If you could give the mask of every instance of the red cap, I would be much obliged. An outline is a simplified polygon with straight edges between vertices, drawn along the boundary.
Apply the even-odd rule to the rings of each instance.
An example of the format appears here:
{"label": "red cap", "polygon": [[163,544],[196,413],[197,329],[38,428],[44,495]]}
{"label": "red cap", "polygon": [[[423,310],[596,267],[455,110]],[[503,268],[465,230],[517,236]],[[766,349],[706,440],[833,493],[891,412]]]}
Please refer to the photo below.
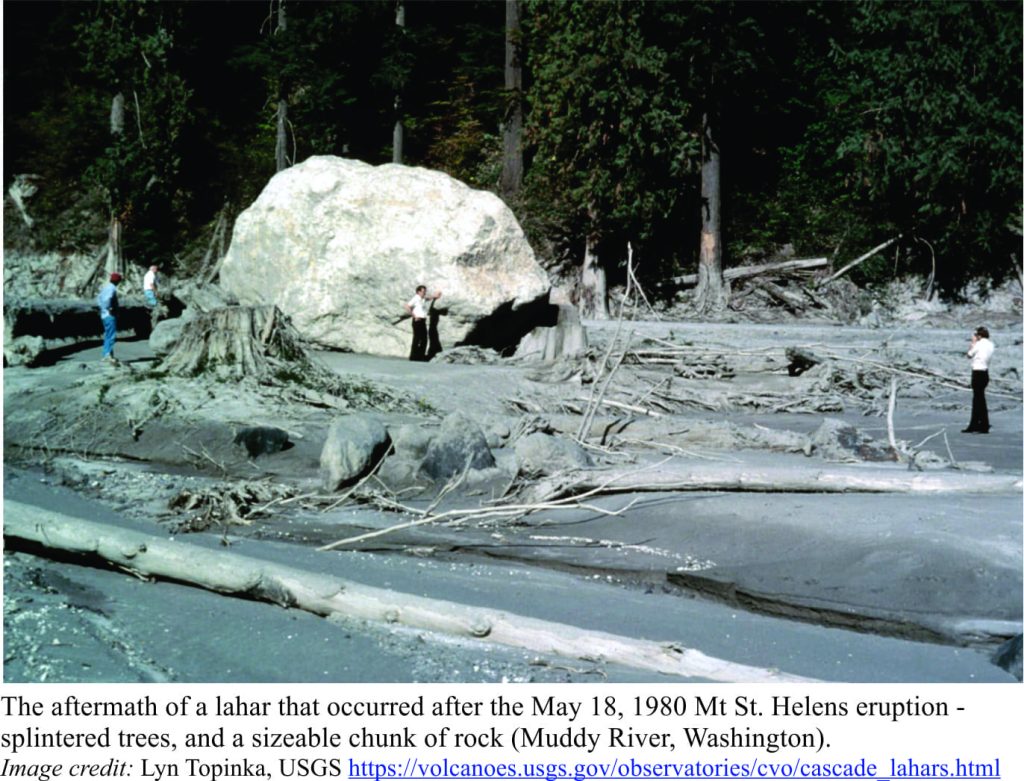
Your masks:
{"label": "red cap", "polygon": [[121,281],[123,277],[119,272],[113,272],[110,276],[110,282],[116,283]]}

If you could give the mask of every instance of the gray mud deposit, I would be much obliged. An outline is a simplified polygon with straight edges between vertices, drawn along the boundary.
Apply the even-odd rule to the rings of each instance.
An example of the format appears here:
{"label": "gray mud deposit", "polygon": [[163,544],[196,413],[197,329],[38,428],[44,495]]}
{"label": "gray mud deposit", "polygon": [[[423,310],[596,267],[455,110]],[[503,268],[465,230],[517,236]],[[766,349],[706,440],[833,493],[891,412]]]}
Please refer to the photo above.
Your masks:
{"label": "gray mud deposit", "polygon": [[[51,366],[5,370],[5,499],[48,511],[391,590],[593,631],[691,648],[726,662],[817,679],[855,681],[1014,681],[991,657],[1021,633],[1021,347],[1016,331],[1000,334],[989,399],[993,430],[988,436],[961,434],[971,404],[963,349],[968,331],[919,327],[889,330],[831,326],[630,323],[627,353],[611,378],[601,359],[618,326],[588,322],[590,359],[543,366],[476,353],[473,364],[435,360],[427,364],[353,354],[317,353],[314,357],[338,378],[328,393],[286,375],[274,384],[185,379],[163,373],[144,341],[118,344],[122,367],[101,368],[95,346],[65,355]],[[601,681],[663,680],[662,676],[601,658],[572,658],[395,624],[315,615],[124,572],[92,558],[62,555],[8,537],[5,551],[4,676],[6,681]],[[387,428],[396,449],[361,482],[326,493],[318,476],[320,455],[334,417],[355,412],[371,414]],[[445,491],[420,468],[422,456],[450,413],[471,417],[493,457],[493,466],[466,472]],[[537,432],[571,442],[590,413],[586,456],[578,468],[517,475],[516,442]],[[790,377],[785,350],[796,346],[824,360]],[[276,432],[268,452],[247,445],[252,430]],[[493,512],[516,502],[533,508],[517,514]],[[598,485],[583,501],[568,502],[585,485]],[[316,548],[359,537],[328,551]]]}

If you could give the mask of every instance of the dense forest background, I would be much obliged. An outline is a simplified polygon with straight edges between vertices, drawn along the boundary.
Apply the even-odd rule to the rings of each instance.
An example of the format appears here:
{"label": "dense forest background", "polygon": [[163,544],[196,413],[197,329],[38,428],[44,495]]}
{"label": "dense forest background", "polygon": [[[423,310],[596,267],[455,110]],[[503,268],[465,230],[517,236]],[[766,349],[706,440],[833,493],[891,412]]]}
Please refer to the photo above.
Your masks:
{"label": "dense forest background", "polygon": [[312,2],[308,1],[110,2],[4,2],[4,189],[19,175],[34,176],[33,225],[5,217],[6,247],[92,252],[114,235],[126,262],[187,273],[204,251],[218,217],[230,220],[248,206],[276,171],[317,153],[432,167],[506,198],[550,269],[577,270],[586,262],[621,276],[628,241],[642,280],[654,283],[683,272],[762,260],[788,246],[799,256],[829,256],[837,265],[897,236],[890,248],[850,272],[862,284],[906,273],[932,274],[940,291],[955,297],[972,278],[996,281],[1018,268],[1021,237],[1021,4],[1017,2],[660,2],[515,0]]}

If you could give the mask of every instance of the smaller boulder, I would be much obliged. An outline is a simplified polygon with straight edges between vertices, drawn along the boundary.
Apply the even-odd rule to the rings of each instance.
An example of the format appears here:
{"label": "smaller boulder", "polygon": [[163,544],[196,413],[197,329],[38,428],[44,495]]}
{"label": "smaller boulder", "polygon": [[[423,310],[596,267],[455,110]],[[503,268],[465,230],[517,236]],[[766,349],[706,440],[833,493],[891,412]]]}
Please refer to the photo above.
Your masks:
{"label": "smaller boulder", "polygon": [[188,318],[182,317],[158,321],[149,335],[149,346],[156,356],[161,358],[169,354],[180,341],[183,328]]}
{"label": "smaller boulder", "polygon": [[320,458],[320,474],[323,487],[328,491],[333,491],[357,481],[368,473],[386,454],[391,446],[391,440],[386,429],[379,421],[367,415],[356,414],[337,417],[331,424]]}
{"label": "smaller boulder", "polygon": [[267,455],[277,453],[287,449],[292,445],[286,431],[275,427],[265,426],[254,426],[240,429],[236,434],[233,441],[234,445],[244,448],[249,458],[256,458],[262,455]]}
{"label": "smaller boulder", "polygon": [[850,424],[834,418],[825,418],[810,439],[810,450],[827,460],[838,461],[866,461],[870,462],[897,461],[899,457],[888,444],[880,443]]}
{"label": "smaller boulder", "polygon": [[518,469],[521,474],[531,477],[547,476],[562,472],[590,467],[594,464],[588,453],[575,441],[536,431],[523,437],[516,442],[514,450]]}
{"label": "smaller boulder", "polygon": [[413,424],[399,425],[388,432],[392,438],[395,449],[397,455],[410,458],[421,459],[426,455],[433,433]]}
{"label": "smaller boulder", "polygon": [[5,340],[4,347],[4,364],[10,366],[16,366],[21,365],[32,366],[46,348],[45,340],[41,336],[28,335]]}
{"label": "smaller boulder", "polygon": [[486,438],[477,423],[462,413],[456,412],[445,418],[439,430],[431,440],[420,467],[421,472],[435,481],[447,480],[463,472],[468,465],[472,469],[488,469],[495,465],[493,454],[487,444]]}

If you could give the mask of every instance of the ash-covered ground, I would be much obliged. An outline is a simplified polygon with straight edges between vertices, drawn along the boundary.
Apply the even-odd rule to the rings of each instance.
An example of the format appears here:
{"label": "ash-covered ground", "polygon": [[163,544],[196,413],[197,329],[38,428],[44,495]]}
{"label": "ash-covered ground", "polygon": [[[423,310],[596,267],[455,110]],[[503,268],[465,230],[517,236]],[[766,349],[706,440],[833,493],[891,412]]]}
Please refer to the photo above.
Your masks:
{"label": "ash-covered ground", "polygon": [[[835,681],[1008,681],[1020,676],[1022,509],[1021,338],[1012,318],[991,327],[997,348],[988,399],[993,430],[985,436],[961,433],[969,415],[968,329],[920,323],[883,328],[791,323],[714,325],[659,321],[587,323],[590,356],[549,366],[456,349],[427,364],[351,354],[315,353],[313,357],[343,381],[333,394],[309,391],[297,377],[271,385],[174,377],[163,373],[144,340],[119,343],[120,368],[101,365],[96,344],[63,351],[51,365],[5,369],[4,502],[96,522],[409,594],[549,621],[568,628],[673,644],[749,668]],[[633,681],[666,679],[593,654],[573,658],[420,628],[308,612],[224,595],[6,537],[4,563],[4,677],[5,681]],[[318,461],[332,419],[352,413],[372,415],[392,432],[432,434],[453,411],[479,424],[495,466],[468,474],[437,502],[440,485],[420,480],[413,466],[395,461],[352,490],[324,491]],[[561,440],[582,439],[591,465],[577,470],[524,474],[516,439],[537,430]],[[269,425],[288,432],[289,448],[255,458],[233,443],[239,429]],[[788,369],[795,348],[814,360],[794,377]],[[515,504],[526,507],[522,513],[479,513]],[[329,552],[318,547],[361,535]],[[563,501],[588,491],[586,501]]]}

